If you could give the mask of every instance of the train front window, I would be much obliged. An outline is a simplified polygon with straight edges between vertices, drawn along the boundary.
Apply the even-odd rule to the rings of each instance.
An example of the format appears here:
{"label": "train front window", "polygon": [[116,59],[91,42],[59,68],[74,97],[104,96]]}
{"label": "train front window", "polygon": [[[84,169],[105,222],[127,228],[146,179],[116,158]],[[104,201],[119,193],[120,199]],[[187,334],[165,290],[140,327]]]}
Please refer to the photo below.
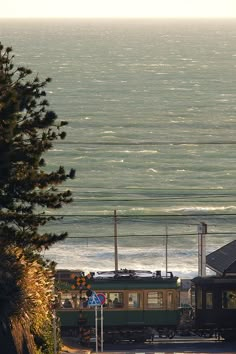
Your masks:
{"label": "train front window", "polygon": [[140,306],[140,294],[135,292],[131,292],[133,293],[128,293],[128,307],[131,308],[139,308]]}
{"label": "train front window", "polygon": [[124,305],[123,297],[123,293],[119,292],[111,292],[109,293],[108,302],[108,307],[119,308],[123,307]]}
{"label": "train front window", "polygon": [[222,292],[222,308],[225,309],[236,309],[236,291],[234,290],[226,290]]}
{"label": "train front window", "polygon": [[153,292],[148,292],[147,299],[147,304],[148,308],[163,308],[163,293],[159,291],[151,291]]}
{"label": "train front window", "polygon": [[213,296],[212,292],[206,292],[206,309],[212,309],[213,307]]}

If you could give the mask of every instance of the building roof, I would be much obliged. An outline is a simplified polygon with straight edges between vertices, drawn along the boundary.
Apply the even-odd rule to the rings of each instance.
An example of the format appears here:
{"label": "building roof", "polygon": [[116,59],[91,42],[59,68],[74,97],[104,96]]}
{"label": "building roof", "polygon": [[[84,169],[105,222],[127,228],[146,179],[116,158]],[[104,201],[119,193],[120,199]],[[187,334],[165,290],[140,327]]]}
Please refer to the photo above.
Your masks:
{"label": "building roof", "polygon": [[206,257],[206,263],[207,267],[216,272],[216,273],[220,275],[228,273],[229,274],[236,273],[236,240],[226,244],[226,245],[211,253]]}

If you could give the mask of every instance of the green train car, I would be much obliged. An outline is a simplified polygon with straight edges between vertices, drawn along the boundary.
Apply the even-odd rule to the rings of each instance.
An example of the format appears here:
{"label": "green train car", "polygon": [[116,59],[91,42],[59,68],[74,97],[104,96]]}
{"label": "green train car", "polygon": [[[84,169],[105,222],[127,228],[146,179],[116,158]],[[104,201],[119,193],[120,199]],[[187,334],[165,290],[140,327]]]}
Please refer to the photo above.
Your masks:
{"label": "green train car", "polygon": [[[103,301],[103,320],[104,342],[111,342],[122,340],[128,340],[143,341],[153,339],[154,335],[164,335],[170,338],[174,336],[179,323],[180,315],[179,305],[180,289],[180,279],[169,272],[167,276],[163,277],[160,271],[154,272],[123,269],[119,271],[112,271],[91,273],[86,276],[81,271],[58,270],[56,276],[56,286],[58,298],[57,315],[60,319],[62,336],[78,336],[82,338],[84,333],[91,333],[95,326],[95,313],[94,306],[89,306],[89,302],[92,294],[101,294]],[[97,322],[99,327],[100,321]]]}

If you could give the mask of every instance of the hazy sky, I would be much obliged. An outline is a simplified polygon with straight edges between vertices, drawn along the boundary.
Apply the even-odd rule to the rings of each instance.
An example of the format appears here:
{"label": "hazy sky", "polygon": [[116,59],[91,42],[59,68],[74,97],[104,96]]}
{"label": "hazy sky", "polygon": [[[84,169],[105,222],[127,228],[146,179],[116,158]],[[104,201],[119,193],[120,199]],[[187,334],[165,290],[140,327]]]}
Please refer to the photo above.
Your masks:
{"label": "hazy sky", "polygon": [[8,0],[6,1],[2,0],[0,8],[0,17],[187,17],[236,17],[236,0]]}

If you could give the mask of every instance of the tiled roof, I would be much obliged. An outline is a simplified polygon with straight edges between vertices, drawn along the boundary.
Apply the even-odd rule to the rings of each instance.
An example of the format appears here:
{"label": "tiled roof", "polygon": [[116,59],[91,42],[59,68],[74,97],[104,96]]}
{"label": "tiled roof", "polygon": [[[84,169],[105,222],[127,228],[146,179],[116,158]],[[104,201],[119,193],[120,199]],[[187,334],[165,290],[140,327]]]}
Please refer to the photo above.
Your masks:
{"label": "tiled roof", "polygon": [[235,273],[236,271],[236,240],[234,240],[226,245],[211,253],[206,257],[206,263],[207,267],[220,274],[222,274],[225,272],[231,273]]}

